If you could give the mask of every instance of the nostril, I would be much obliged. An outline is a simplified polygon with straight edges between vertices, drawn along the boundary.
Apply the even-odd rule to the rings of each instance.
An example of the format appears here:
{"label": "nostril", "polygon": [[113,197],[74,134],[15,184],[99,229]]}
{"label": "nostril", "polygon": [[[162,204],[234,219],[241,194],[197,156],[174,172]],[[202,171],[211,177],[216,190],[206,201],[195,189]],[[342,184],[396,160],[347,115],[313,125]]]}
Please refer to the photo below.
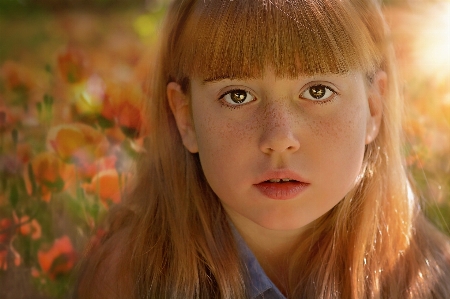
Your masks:
{"label": "nostril", "polygon": [[287,152],[294,152],[299,149],[300,143],[297,137],[293,134],[292,130],[285,127],[272,127],[271,129],[264,132],[261,137],[260,142],[260,149],[265,153],[269,154]]}

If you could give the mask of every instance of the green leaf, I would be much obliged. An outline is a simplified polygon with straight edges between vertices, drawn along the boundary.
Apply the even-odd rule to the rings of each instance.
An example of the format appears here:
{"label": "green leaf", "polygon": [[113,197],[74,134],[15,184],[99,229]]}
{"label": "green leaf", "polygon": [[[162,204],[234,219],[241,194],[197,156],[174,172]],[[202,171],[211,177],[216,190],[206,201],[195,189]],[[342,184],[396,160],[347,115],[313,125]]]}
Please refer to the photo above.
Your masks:
{"label": "green leaf", "polygon": [[123,126],[121,127],[120,127],[122,132],[129,138],[131,138],[133,139],[138,137],[139,135],[139,130],[137,129]]}
{"label": "green leaf", "polygon": [[76,74],[75,71],[71,70],[73,71],[69,71],[67,75],[67,80],[68,82],[74,84],[72,83],[76,83],[80,80],[79,79]]}
{"label": "green leaf", "polygon": [[100,209],[100,205],[98,203],[98,199],[91,207],[90,213],[93,218],[94,218],[97,223],[98,221],[98,220]]}
{"label": "green leaf", "polygon": [[17,129],[13,129],[11,133],[13,141],[13,142],[16,146],[18,142],[18,131]]}
{"label": "green leaf", "polygon": [[59,177],[55,182],[48,182],[48,181],[43,183],[44,185],[48,187],[52,190],[58,192],[62,191],[62,188],[63,190],[65,184],[63,180]]}
{"label": "green leaf", "polygon": [[52,74],[53,70],[52,72],[52,68],[51,65],[47,63],[45,66],[45,70],[47,73]]}
{"label": "green leaf", "polygon": [[1,186],[1,190],[2,190],[6,189],[7,185],[7,181],[8,181],[6,174],[2,173],[0,173],[1,181],[0,179]]}
{"label": "green leaf", "polygon": [[36,102],[36,107],[38,111],[39,114],[43,113],[42,112],[42,104],[43,103],[39,102],[37,104]]}
{"label": "green leaf", "polygon": [[53,97],[47,94],[44,95],[43,103],[44,101],[44,106],[49,109],[53,104]]}
{"label": "green leaf", "polygon": [[122,142],[121,146],[123,151],[131,157],[131,158],[136,159],[138,158],[139,154],[133,147],[132,145],[132,141],[130,139],[126,139]]}
{"label": "green leaf", "polygon": [[78,200],[84,200],[85,196],[84,196],[85,194],[83,188],[82,188],[79,186],[77,186],[76,191],[76,196]]}
{"label": "green leaf", "polygon": [[18,189],[17,184],[13,183],[10,189],[9,200],[12,207],[14,208],[16,207],[19,200],[19,193]]}
{"label": "green leaf", "polygon": [[114,121],[110,120],[106,118],[101,115],[100,114],[97,118],[97,121],[100,127],[104,129],[113,127],[114,125]]}

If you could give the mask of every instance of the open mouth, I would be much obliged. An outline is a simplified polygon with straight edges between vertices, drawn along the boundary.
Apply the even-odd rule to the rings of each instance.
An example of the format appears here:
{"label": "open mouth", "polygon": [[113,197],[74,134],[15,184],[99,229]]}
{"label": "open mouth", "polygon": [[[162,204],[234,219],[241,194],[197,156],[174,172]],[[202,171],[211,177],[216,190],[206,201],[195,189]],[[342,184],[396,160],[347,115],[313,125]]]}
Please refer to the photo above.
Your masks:
{"label": "open mouth", "polygon": [[268,183],[280,183],[297,182],[298,184],[298,181],[293,179],[285,178],[279,179],[273,178],[275,179],[271,179],[263,182]]}
{"label": "open mouth", "polygon": [[306,189],[309,185],[309,183],[302,182],[294,179],[286,178],[275,178],[263,181],[254,186],[263,194],[268,197],[272,199],[283,200],[291,199],[296,197]]}

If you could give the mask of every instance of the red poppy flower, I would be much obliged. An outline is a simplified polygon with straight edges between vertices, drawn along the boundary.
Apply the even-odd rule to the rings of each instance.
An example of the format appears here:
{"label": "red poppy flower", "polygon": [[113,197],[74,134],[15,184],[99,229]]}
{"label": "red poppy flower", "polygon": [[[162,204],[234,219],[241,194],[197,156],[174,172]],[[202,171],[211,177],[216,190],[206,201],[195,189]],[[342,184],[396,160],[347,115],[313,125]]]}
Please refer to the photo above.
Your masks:
{"label": "red poppy flower", "polygon": [[38,261],[43,273],[47,275],[52,279],[54,279],[61,275],[68,273],[73,267],[75,263],[76,259],[76,254],[72,245],[71,241],[68,236],[63,236],[62,238],[56,239],[51,247],[47,250],[38,250]]}
{"label": "red poppy flower", "polygon": [[87,60],[83,53],[79,50],[72,47],[68,47],[62,52],[58,55],[57,62],[58,68],[62,77],[64,81],[74,84],[74,83],[78,83],[87,79],[89,73]]}

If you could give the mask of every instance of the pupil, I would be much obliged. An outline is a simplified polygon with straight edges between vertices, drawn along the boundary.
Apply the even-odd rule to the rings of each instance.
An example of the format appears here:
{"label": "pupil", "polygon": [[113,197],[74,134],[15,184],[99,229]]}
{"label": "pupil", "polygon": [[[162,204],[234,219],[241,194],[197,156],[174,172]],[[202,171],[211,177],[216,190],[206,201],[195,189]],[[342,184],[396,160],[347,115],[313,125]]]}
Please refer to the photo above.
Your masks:
{"label": "pupil", "polygon": [[316,99],[320,99],[321,98],[325,95],[326,91],[326,87],[322,85],[318,85],[310,87],[309,91],[310,95]]}
{"label": "pupil", "polygon": [[244,102],[247,96],[245,91],[244,91],[238,90],[240,91],[235,91],[231,93],[231,99],[236,103],[240,103]]}

